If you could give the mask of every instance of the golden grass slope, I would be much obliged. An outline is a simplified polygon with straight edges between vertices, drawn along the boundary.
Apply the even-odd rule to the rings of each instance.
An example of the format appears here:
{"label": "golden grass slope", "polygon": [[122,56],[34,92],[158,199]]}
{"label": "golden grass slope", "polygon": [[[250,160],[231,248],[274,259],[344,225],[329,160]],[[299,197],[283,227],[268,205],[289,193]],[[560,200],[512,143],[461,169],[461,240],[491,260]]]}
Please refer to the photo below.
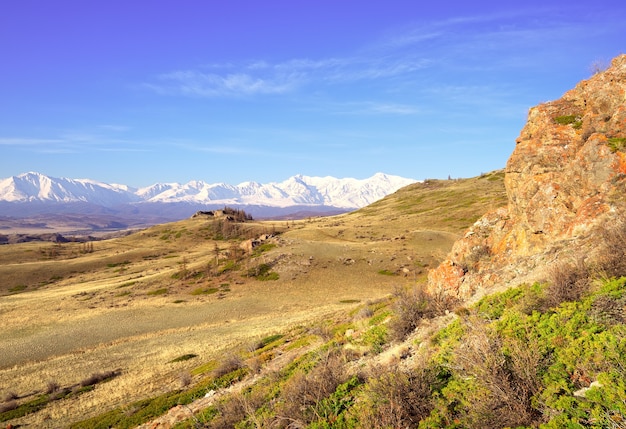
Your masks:
{"label": "golden grass slope", "polygon": [[[58,427],[150,395],[180,388],[180,372],[188,372],[238,345],[249,343],[269,334],[316,322],[389,294],[395,286],[417,282],[444,257],[460,234],[486,211],[506,204],[502,171],[475,178],[449,181],[432,180],[411,185],[362,210],[338,216],[284,222],[248,222],[242,225],[238,237],[273,235],[252,254],[242,255],[239,246],[244,238],[215,239],[213,220],[193,219],[152,227],[122,238],[95,242],[56,244],[28,243],[0,247],[0,395],[0,401],[10,395],[20,404],[46,390],[46,385],[76,386],[96,372],[119,371],[119,375],[87,392],[49,403],[42,409],[9,422],[15,424]],[[177,364],[171,361],[187,353],[197,357]]]}

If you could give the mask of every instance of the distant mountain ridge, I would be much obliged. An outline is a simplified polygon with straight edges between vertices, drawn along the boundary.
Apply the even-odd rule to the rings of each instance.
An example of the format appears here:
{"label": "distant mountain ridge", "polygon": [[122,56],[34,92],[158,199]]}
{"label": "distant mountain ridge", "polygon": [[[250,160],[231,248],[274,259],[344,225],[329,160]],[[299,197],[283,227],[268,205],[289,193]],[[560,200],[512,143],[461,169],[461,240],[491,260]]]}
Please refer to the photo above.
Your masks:
{"label": "distant mountain ridge", "polygon": [[171,212],[171,205],[182,205],[186,207],[217,207],[226,205],[238,207],[250,207],[268,215],[275,207],[277,214],[283,214],[292,207],[300,211],[304,208],[325,211],[348,211],[366,206],[405,186],[416,182],[416,180],[378,173],[366,179],[324,177],[294,176],[280,183],[261,184],[256,182],[246,182],[236,185],[221,183],[212,184],[202,181],[191,181],[185,184],[173,183],[158,183],[147,187],[135,188],[118,184],[109,184],[88,179],[55,178],[35,172],[30,172],[0,180],[0,215],[15,216],[14,207],[18,206],[26,213],[29,207],[37,207],[37,212],[42,214],[48,207],[54,212],[71,205],[75,211],[80,206],[90,207],[91,212],[97,207],[128,213],[128,206],[134,207],[136,211],[144,205],[158,212],[158,205],[168,205]]}

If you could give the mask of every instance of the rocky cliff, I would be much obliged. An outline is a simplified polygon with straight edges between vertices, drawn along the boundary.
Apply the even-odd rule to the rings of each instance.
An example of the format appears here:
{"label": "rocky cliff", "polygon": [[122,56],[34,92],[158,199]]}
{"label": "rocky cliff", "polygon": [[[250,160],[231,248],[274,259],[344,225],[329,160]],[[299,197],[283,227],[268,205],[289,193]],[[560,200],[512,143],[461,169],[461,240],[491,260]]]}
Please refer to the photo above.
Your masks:
{"label": "rocky cliff", "polygon": [[429,288],[433,293],[442,291],[462,299],[481,296],[484,292],[530,281],[543,280],[548,267],[562,260],[586,256],[593,257],[602,229],[623,215],[626,184],[626,54],[613,59],[611,67],[580,83],[558,100],[542,104],[530,109],[527,122],[516,142],[516,146],[506,165],[505,182],[508,199],[508,205],[489,213],[479,219],[455,245],[445,261],[429,274]]}

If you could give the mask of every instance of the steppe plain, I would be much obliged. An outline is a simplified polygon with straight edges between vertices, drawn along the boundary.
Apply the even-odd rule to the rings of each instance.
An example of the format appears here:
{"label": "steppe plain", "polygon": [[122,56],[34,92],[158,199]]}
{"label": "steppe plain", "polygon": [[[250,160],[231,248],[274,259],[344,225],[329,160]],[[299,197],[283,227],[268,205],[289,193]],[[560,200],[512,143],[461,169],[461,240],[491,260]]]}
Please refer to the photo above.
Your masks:
{"label": "steppe plain", "polygon": [[[502,170],[472,178],[455,180],[430,180],[408,186],[378,202],[355,212],[337,216],[286,221],[249,221],[238,225],[239,234],[227,239],[215,236],[215,219],[198,217],[136,231],[126,236],[87,243],[47,243],[35,242],[0,246],[0,364],[0,395],[23,403],[53,385],[65,387],[78,386],[93,373],[114,372],[115,377],[82,394],[57,401],[11,422],[26,427],[59,427],[149,396],[181,388],[181,374],[193,374],[196,368],[269,335],[304,326],[315,326],[367,303],[389,296],[394,288],[424,281],[429,269],[440,262],[463,231],[487,211],[506,205]],[[254,251],[244,253],[240,245],[250,237],[265,239]],[[175,361],[186,354],[193,359]]]}

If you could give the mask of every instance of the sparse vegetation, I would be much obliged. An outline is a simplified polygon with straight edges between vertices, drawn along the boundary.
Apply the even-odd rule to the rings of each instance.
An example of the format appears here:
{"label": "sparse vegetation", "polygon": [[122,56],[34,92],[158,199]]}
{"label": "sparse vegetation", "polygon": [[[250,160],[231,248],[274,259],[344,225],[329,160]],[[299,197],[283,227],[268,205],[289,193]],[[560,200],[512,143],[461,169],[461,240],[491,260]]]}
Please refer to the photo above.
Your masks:
{"label": "sparse vegetation", "polygon": [[404,370],[397,368],[380,368],[368,379],[360,396],[362,400],[351,413],[358,422],[360,427],[375,428],[384,428],[417,427],[420,421],[429,416],[434,406],[433,393],[438,390],[441,381],[437,380],[437,375],[433,370],[426,368],[418,368],[410,370]]}
{"label": "sparse vegetation", "polygon": [[[488,195],[502,195],[502,174],[493,173],[478,179],[422,183],[378,203],[377,214],[364,210],[335,218],[268,224],[200,218],[156,227],[119,239],[99,241],[96,252],[82,252],[79,247],[51,247],[55,252],[54,261],[45,252],[19,252],[39,272],[28,272],[25,265],[14,264],[2,293],[17,285],[27,286],[19,292],[36,297],[43,284],[53,307],[61,310],[46,317],[51,330],[67,325],[91,335],[73,336],[67,353],[45,362],[46,374],[58,381],[54,387],[23,383],[30,365],[8,371],[16,374],[18,392],[39,393],[5,402],[25,411],[9,422],[42,425],[44,415],[71,417],[66,426],[85,427],[136,427],[180,404],[195,409],[187,427],[219,427],[227,414],[232,425],[284,427],[297,422],[314,427],[349,427],[365,417],[357,406],[365,400],[362,391],[375,392],[374,381],[382,377],[360,370],[354,359],[386,359],[395,344],[394,319],[403,312],[385,297],[398,284],[410,291],[418,278],[411,273],[437,264],[435,253],[444,254],[458,233],[496,201]],[[109,358],[126,370],[101,386],[95,382]],[[100,415],[84,415],[84,422],[76,422],[81,414],[72,412],[87,391],[92,410],[106,410]],[[271,237],[248,253],[240,246],[243,240],[267,234]],[[212,406],[197,410],[191,405],[210,391],[218,392]],[[107,398],[114,389],[126,398],[126,405],[112,410]],[[133,330],[133,341],[117,341],[115,334],[122,323],[127,336],[129,319]],[[5,316],[3,329],[10,333],[19,328],[17,313],[12,311],[15,322]],[[399,391],[403,391],[403,379],[416,380],[415,367],[397,376]],[[406,333],[419,332],[419,324],[430,320],[427,312],[416,318]],[[45,399],[37,406],[24,406],[44,393],[51,398],[65,398],[62,411],[60,401]],[[602,301],[594,307],[597,316],[616,305]],[[268,287],[255,281],[270,278],[276,293],[267,294]],[[441,217],[438,206],[451,203],[457,206]],[[80,372],[80,381],[67,382],[67,375]],[[15,255],[0,254],[0,261],[14,261]],[[55,299],[55,290],[75,299]],[[242,387],[233,387],[232,395],[222,389],[240,382]],[[209,321],[210,329],[196,329],[197,324]],[[167,303],[149,297],[168,294]],[[292,394],[301,399],[299,405],[290,405]],[[240,340],[244,350],[231,349]],[[397,275],[378,275],[384,270]],[[304,394],[307,388],[320,390]],[[290,311],[297,302],[299,311]],[[73,351],[82,346],[80,356]]]}
{"label": "sparse vegetation", "polygon": [[172,363],[181,362],[189,360],[197,357],[197,355],[195,354],[189,353],[180,356],[168,362]]}
{"label": "sparse vegetation", "polygon": [[94,373],[88,377],[80,381],[79,385],[82,387],[91,386],[101,382],[106,381],[116,376],[121,372],[118,371],[105,371],[107,372]]}
{"label": "sparse vegetation", "polygon": [[254,248],[253,253],[253,257],[256,257],[260,255],[265,252],[277,247],[278,246],[274,243],[262,243]]}
{"label": "sparse vegetation", "polygon": [[272,271],[272,267],[271,264],[266,263],[262,263],[248,270],[248,277],[253,277],[258,280],[262,281],[279,280],[279,274]]}
{"label": "sparse vegetation", "polygon": [[27,285],[16,285],[18,286],[11,287],[7,290],[11,293],[15,293],[23,291],[27,288]]}
{"label": "sparse vegetation", "polygon": [[405,288],[397,287],[394,292],[395,301],[394,304],[394,315],[390,323],[390,328],[393,339],[402,341],[417,328],[422,319],[427,318],[431,318],[439,314],[434,305],[433,299],[420,287],[415,288],[409,291]]}
{"label": "sparse vegetation", "polygon": [[609,138],[607,143],[609,147],[613,152],[622,151],[626,145],[626,137],[616,137],[612,138]]}
{"label": "sparse vegetation", "polygon": [[206,288],[200,288],[194,289],[191,293],[191,295],[209,295],[217,293],[219,290],[218,288],[210,287]]}
{"label": "sparse vegetation", "polygon": [[580,129],[582,126],[582,120],[580,116],[574,115],[562,115],[564,116],[559,116],[555,118],[555,122],[558,124],[563,125],[571,125],[575,129]]}

